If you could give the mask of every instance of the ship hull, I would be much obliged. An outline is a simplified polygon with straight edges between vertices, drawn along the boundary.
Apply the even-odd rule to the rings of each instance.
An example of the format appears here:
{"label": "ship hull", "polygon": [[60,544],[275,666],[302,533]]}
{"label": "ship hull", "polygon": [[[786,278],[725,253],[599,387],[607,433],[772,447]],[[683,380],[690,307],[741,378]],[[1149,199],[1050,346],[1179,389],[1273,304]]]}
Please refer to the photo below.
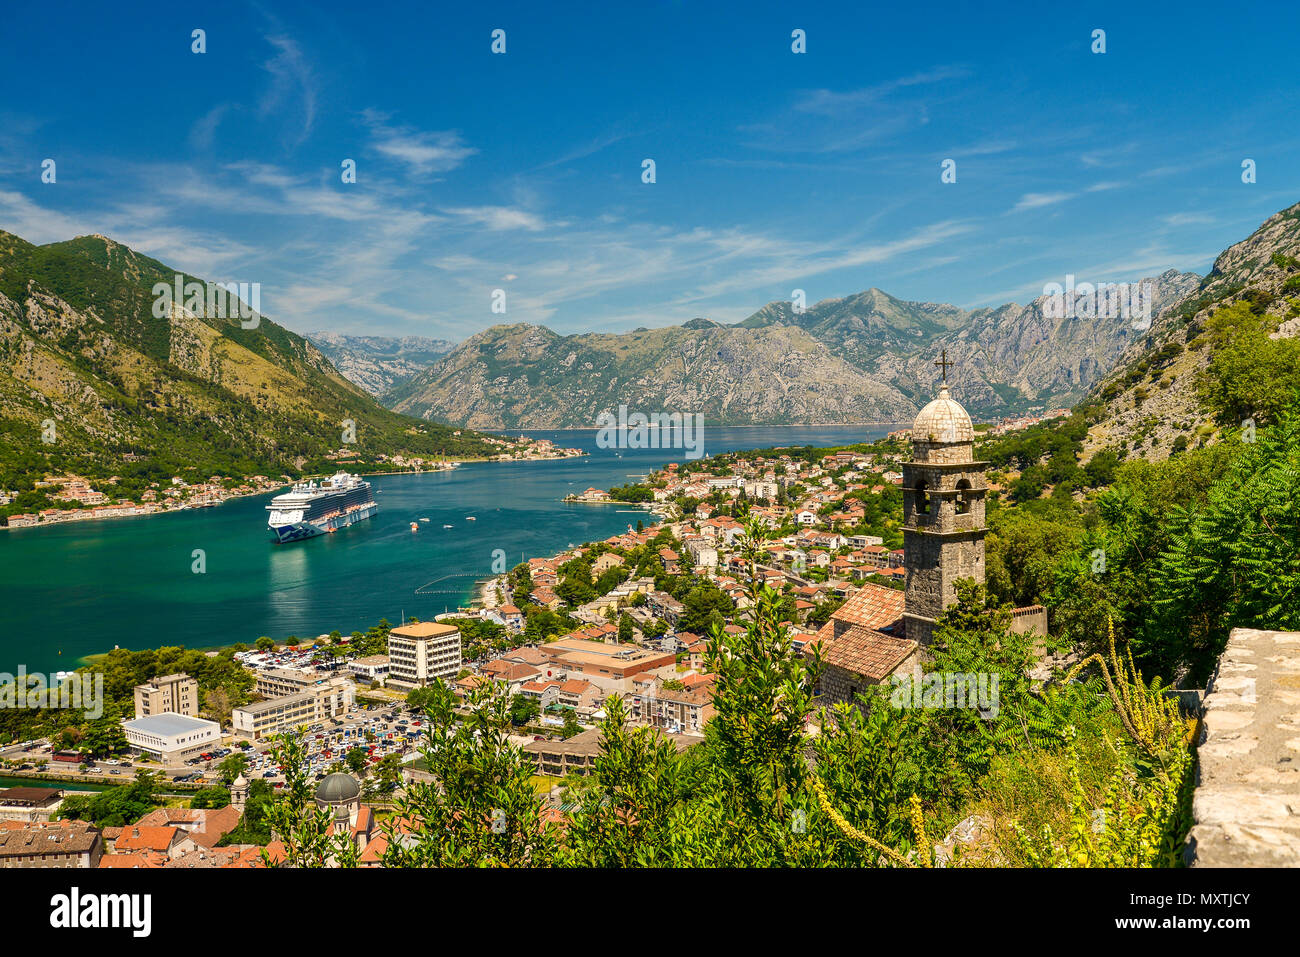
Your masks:
{"label": "ship hull", "polygon": [[373,502],[344,513],[332,515],[317,521],[303,521],[269,526],[272,541],[278,544],[283,544],[315,537],[370,518],[378,511],[378,504]]}

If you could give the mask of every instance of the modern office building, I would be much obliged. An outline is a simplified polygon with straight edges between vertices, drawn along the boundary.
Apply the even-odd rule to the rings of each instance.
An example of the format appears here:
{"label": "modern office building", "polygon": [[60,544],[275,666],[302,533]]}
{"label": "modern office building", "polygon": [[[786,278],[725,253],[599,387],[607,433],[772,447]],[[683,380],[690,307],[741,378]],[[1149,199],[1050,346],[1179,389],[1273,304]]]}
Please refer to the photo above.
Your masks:
{"label": "modern office building", "polygon": [[216,722],[176,713],[161,713],[123,722],[123,728],[127,742],[137,752],[148,755],[167,765],[181,764],[185,759],[219,745],[221,738],[220,725]]}

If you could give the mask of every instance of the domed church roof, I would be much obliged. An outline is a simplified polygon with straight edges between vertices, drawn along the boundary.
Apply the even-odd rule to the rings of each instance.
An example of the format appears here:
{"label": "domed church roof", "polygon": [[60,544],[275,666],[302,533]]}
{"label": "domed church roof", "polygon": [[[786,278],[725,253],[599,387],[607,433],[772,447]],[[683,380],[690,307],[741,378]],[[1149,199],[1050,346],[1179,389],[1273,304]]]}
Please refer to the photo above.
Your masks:
{"label": "domed church roof", "polygon": [[360,786],[352,776],[341,772],[328,775],[318,784],[315,793],[315,800],[320,803],[337,804],[358,799],[360,795]]}
{"label": "domed church roof", "polygon": [[939,395],[922,409],[915,420],[912,430],[912,439],[916,442],[929,442],[943,444],[974,442],[974,432],[970,417],[962,405],[951,398],[948,386],[945,382],[940,388]]}

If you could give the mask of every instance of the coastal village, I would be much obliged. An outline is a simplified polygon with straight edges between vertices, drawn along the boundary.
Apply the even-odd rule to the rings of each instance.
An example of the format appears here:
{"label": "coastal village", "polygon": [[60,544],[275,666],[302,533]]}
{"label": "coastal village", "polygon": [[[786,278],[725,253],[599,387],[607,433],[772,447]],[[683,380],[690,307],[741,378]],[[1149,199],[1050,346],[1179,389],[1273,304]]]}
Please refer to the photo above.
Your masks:
{"label": "coastal village", "polygon": [[[304,744],[306,769],[315,781],[315,802],[351,840],[361,866],[380,866],[389,838],[378,829],[395,791],[427,777],[420,760],[423,695],[432,683],[444,682],[464,704],[485,691],[509,698],[514,742],[531,761],[549,819],[562,824],[572,781],[590,774],[600,750],[599,722],[617,697],[632,726],[649,726],[680,751],[700,743],[713,711],[708,633],[744,630],[757,585],[776,591],[793,652],[820,656],[825,667],[817,692],[822,703],[855,702],[856,691],[918,668],[937,618],[952,601],[957,577],[983,578],[984,496],[998,493],[973,455],[975,429],[945,386],[909,429],[863,451],[785,450],[729,454],[689,463],[670,463],[641,483],[612,490],[589,489],[574,498],[585,503],[640,502],[657,521],[547,558],[534,558],[483,584],[476,606],[422,620],[283,647],[268,639],[235,651],[233,661],[251,676],[251,699],[218,715],[189,673],[160,674],[134,687],[134,717],[122,720],[122,738],[111,755],[90,753],[49,740],[18,741],[0,751],[7,773],[33,777],[33,783],[0,791],[0,866],[126,867],[260,867],[283,858],[282,843],[238,841],[251,802],[284,787],[286,778],[275,752],[277,736],[292,733]],[[156,807],[122,826],[101,826],[60,812],[76,793],[58,788],[58,780],[131,779],[139,768],[157,771],[173,786],[216,791],[212,806]],[[1046,613],[1040,605],[1013,612],[1013,631],[1046,635]]]}
{"label": "coastal village", "polygon": [[[7,515],[7,527],[13,529],[77,521],[148,515],[175,510],[214,507],[230,499],[274,491],[294,481],[290,476],[253,475],[237,479],[216,474],[201,482],[188,482],[180,476],[172,476],[169,483],[153,482],[137,498],[113,497],[95,486],[110,487],[121,481],[121,476],[109,476],[99,483],[81,475],[48,475],[34,487],[56,503],[53,507]],[[367,474],[417,473],[455,469],[459,463],[453,460],[381,453],[366,457],[354,447],[345,446],[325,454],[325,460],[341,465],[356,465],[364,461],[378,467]],[[574,457],[586,454],[580,449],[556,446],[551,440],[520,435],[517,439],[485,437],[484,441],[501,449],[493,461],[534,461]],[[16,501],[18,492],[0,489],[0,511]]]}

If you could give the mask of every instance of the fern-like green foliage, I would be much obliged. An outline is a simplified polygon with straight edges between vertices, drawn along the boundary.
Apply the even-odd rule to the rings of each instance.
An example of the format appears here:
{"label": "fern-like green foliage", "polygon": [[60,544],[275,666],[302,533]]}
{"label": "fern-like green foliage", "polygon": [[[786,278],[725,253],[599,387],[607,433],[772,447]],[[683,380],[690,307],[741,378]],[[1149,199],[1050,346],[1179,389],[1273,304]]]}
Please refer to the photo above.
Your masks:
{"label": "fern-like green foliage", "polygon": [[1220,652],[1230,629],[1238,626],[1283,629],[1300,629],[1300,415],[1288,410],[1275,426],[1259,428],[1251,442],[1249,430],[1229,441],[1240,441],[1240,451],[1224,475],[1212,485],[1204,502],[1194,507],[1175,507],[1170,514],[1169,544],[1160,552],[1153,604],[1165,622],[1181,624],[1189,639],[1188,655],[1206,663]]}
{"label": "fern-like green foliage", "polygon": [[1147,685],[1129,657],[1117,654],[1112,631],[1108,632],[1110,656],[1093,655],[1070,671],[1067,681],[1091,664],[1100,668],[1106,691],[1127,737],[1120,743],[1130,758],[1117,764],[1099,805],[1090,802],[1081,781],[1075,727],[1069,724],[1061,733],[1065,741],[1071,805],[1066,832],[1058,836],[1047,824],[1033,838],[1017,825],[1016,830],[1024,856],[1033,866],[1123,867],[1175,866],[1182,833],[1180,811],[1192,764],[1190,742],[1195,724],[1184,719],[1176,702],[1157,679]]}

